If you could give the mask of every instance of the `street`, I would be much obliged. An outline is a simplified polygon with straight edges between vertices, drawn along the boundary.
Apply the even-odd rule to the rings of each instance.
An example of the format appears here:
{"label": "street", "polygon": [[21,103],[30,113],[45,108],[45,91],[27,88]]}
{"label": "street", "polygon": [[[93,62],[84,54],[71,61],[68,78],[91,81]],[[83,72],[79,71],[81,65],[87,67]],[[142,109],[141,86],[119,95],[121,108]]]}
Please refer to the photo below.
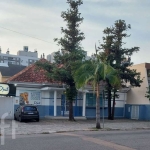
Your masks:
{"label": "street", "polygon": [[150,131],[148,130],[130,130],[126,131],[81,131],[69,132],[65,132],[46,134],[42,134],[22,135],[16,135],[16,139],[12,139],[11,136],[5,136],[5,144],[0,146],[0,150],[31,150],[62,150],[82,150],[89,150],[93,149],[98,150],[134,150],[132,149],[141,150],[149,150],[150,144]]}

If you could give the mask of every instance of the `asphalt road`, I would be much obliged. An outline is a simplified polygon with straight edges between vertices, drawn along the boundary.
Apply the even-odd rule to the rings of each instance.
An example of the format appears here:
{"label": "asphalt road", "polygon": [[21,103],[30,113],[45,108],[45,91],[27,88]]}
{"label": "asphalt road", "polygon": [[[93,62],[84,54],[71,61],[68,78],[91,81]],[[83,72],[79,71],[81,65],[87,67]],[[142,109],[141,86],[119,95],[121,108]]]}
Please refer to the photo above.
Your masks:
{"label": "asphalt road", "polygon": [[18,135],[17,134],[16,139],[12,139],[10,136],[6,136],[5,139],[5,143],[4,145],[0,145],[0,150],[135,150],[133,149],[142,150],[150,150],[150,131],[148,130],[136,130],[134,131],[86,131],[70,132],[58,133],[46,134],[26,135]]}

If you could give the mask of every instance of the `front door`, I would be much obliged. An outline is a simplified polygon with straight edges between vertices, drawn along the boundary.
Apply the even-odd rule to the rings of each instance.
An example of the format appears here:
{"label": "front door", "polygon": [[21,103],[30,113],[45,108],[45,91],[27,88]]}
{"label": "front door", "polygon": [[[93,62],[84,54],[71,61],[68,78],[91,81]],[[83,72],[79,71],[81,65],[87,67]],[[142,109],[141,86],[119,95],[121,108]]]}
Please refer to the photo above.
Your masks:
{"label": "front door", "polygon": [[132,106],[131,115],[131,119],[135,119],[138,120],[139,118],[139,106],[135,106],[137,105],[133,106],[135,105]]}
{"label": "front door", "polygon": [[66,116],[69,115],[69,102],[66,100],[65,95],[62,95],[61,100],[61,114],[62,116]]}

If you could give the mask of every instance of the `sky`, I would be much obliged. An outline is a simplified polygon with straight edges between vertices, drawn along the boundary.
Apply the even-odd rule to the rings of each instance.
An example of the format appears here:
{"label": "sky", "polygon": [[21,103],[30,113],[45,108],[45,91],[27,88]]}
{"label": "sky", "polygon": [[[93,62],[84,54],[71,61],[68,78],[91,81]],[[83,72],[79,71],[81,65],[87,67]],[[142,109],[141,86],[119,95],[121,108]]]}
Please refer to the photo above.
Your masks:
{"label": "sky", "polygon": [[[15,54],[16,56],[18,50],[22,50],[24,46],[28,46],[30,51],[37,50],[39,58],[43,53],[47,55],[57,51],[62,48],[55,43],[53,38],[60,38],[64,36],[61,33],[61,27],[66,27],[65,23],[61,17],[61,12],[66,11],[69,7],[65,0],[0,0],[0,45],[3,53],[7,53],[6,52],[9,47],[10,54]],[[83,4],[79,8],[81,15],[84,19],[81,25],[80,29],[85,35],[85,40],[82,41],[82,46],[86,52],[87,51],[89,56],[95,52],[95,43],[98,47],[99,41],[102,43],[103,31],[106,27],[111,27],[115,21],[120,19],[131,25],[131,29],[126,32],[131,36],[123,40],[127,43],[123,46],[127,48],[136,47],[134,46],[140,47],[140,51],[138,53],[134,53],[131,59],[135,64],[143,63],[146,62],[150,63],[150,52],[149,54],[150,46],[150,0],[83,0]]]}

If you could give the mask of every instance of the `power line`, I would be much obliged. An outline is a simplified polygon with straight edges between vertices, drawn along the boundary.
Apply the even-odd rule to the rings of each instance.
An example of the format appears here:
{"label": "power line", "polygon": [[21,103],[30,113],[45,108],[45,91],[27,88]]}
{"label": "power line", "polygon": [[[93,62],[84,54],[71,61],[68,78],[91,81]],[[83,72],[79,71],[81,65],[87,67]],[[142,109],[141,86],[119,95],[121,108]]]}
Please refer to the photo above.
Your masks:
{"label": "power line", "polygon": [[4,27],[1,27],[0,25],[0,28],[13,32],[26,36],[39,40],[45,42],[53,44],[52,42],[49,42],[35,37],[22,33],[20,33],[20,32],[9,29],[8,29]]}

